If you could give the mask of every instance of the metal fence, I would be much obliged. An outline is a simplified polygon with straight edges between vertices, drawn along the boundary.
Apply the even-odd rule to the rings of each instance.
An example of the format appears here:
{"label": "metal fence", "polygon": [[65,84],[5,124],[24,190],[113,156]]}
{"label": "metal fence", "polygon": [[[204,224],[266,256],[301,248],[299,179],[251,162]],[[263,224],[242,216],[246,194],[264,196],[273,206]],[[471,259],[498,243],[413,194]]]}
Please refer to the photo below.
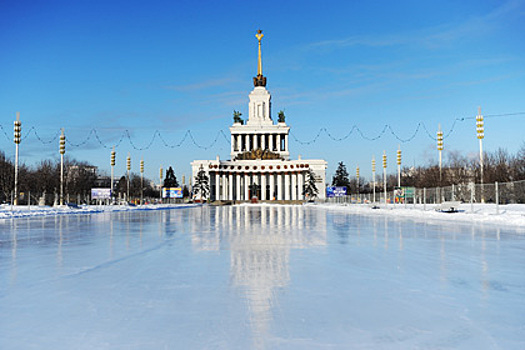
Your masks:
{"label": "metal fence", "polygon": [[[504,204],[525,203],[525,180],[511,182],[478,184],[472,183],[430,188],[416,188],[414,198],[407,198],[405,203],[432,204],[438,204],[447,201],[459,201],[465,203],[487,203]],[[395,191],[387,191],[385,200],[385,193],[377,191],[374,198],[372,193],[351,194],[340,197],[327,198],[325,201],[331,203],[396,203]]]}

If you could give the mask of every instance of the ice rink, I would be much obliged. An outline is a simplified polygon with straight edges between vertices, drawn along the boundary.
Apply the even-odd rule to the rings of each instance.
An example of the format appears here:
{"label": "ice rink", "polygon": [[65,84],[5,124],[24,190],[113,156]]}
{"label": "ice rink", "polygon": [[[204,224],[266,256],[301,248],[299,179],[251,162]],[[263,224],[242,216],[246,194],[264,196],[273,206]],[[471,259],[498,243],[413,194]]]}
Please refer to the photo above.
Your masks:
{"label": "ice rink", "polygon": [[521,230],[488,224],[424,222],[377,214],[370,216],[312,206],[245,205],[220,207],[203,206],[175,209],[50,216],[0,220],[0,349],[525,349],[525,233]]}

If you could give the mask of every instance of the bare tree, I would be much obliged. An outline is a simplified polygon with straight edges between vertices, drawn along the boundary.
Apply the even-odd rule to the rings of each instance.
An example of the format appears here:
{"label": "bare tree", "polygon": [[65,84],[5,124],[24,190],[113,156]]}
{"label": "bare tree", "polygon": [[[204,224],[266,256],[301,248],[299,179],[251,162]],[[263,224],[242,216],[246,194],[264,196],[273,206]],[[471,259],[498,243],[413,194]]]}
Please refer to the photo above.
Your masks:
{"label": "bare tree", "polygon": [[6,158],[4,152],[0,151],[0,202],[4,202],[10,200],[11,193],[14,187],[14,167],[13,163]]}

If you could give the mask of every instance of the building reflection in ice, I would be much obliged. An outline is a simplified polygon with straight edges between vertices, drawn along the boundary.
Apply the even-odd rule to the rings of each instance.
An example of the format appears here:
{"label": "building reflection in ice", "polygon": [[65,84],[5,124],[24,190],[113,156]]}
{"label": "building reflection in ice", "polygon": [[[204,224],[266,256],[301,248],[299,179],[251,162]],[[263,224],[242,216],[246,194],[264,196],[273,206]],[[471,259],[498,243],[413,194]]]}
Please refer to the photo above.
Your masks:
{"label": "building reflection in ice", "polygon": [[248,308],[250,323],[254,339],[254,346],[264,348],[265,340],[271,333],[271,326],[278,299],[278,289],[287,286],[290,280],[289,266],[291,250],[326,245],[326,215],[324,211],[306,209],[298,206],[250,206],[246,205],[209,208],[203,208],[199,220],[209,220],[209,227],[201,221],[195,224],[202,229],[210,227],[209,232],[195,230],[192,238],[194,247],[199,250],[230,250],[230,270],[232,285],[242,291]]}
{"label": "building reflection in ice", "polygon": [[[115,341],[149,339],[160,328],[159,344],[179,344],[183,338],[188,348],[215,348],[217,344],[242,345],[230,348],[265,348],[290,339],[302,339],[306,336],[338,345],[373,328],[379,330],[369,333],[371,343],[395,329],[402,331],[420,326],[407,318],[424,310],[444,321],[434,332],[442,335],[450,324],[452,334],[460,326],[474,333],[477,329],[456,316],[458,307],[482,308],[483,312],[489,311],[484,322],[491,322],[500,312],[502,306],[519,304],[521,273],[516,268],[523,237],[492,227],[449,225],[415,222],[388,217],[370,217],[328,210],[314,206],[241,205],[220,207],[205,206],[153,211],[141,211],[0,220],[0,307],[18,319],[0,325],[0,333],[16,332],[16,324],[23,324],[41,334],[43,338],[63,339],[70,335],[103,334],[109,329],[105,342],[118,333],[123,337]],[[363,327],[338,343],[332,331],[339,326],[339,313]],[[395,310],[401,323],[381,329],[374,321],[388,319]],[[205,334],[218,337],[196,347],[195,337]],[[72,310],[65,323],[60,310]],[[296,322],[306,313],[306,323]],[[106,323],[100,324],[100,315],[106,316]],[[519,326],[522,319],[514,317]],[[152,324],[155,329],[143,327]]]}

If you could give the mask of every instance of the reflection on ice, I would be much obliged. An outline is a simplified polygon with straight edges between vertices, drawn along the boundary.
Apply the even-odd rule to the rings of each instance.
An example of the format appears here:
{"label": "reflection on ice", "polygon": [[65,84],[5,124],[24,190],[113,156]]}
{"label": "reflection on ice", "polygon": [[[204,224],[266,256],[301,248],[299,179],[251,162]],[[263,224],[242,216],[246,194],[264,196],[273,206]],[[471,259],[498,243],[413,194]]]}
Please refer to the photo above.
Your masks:
{"label": "reflection on ice", "polygon": [[12,349],[36,347],[57,349],[88,348],[229,348],[289,349],[318,348],[495,348],[525,348],[525,306],[523,302],[525,283],[523,276],[525,237],[507,230],[403,221],[390,217],[369,217],[306,206],[241,205],[220,207],[197,207],[175,210],[106,213],[88,215],[24,218],[0,222],[0,312],[10,317],[0,317],[0,349]]}
{"label": "reflection on ice", "polygon": [[275,289],[286,287],[290,280],[289,269],[290,249],[303,249],[313,246],[326,245],[326,216],[322,211],[306,210],[298,206],[229,206],[220,208],[203,209],[198,219],[209,220],[210,232],[193,232],[192,241],[197,250],[221,250],[221,244],[227,243],[230,251],[230,271],[232,284],[241,289],[247,304],[250,315],[250,322],[254,338],[254,347],[263,348],[265,341],[270,335],[270,325],[273,320],[273,310],[278,302]]}

